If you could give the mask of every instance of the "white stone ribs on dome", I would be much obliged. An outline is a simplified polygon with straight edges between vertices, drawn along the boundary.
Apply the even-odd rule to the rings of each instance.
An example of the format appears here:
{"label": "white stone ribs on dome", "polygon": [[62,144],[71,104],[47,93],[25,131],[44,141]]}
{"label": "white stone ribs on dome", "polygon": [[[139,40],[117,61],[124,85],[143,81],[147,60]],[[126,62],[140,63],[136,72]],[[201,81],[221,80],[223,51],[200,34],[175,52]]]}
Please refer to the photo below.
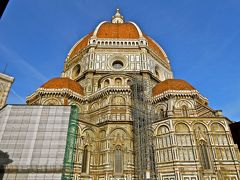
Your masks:
{"label": "white stone ribs on dome", "polygon": [[102,22],[98,24],[98,25],[95,29],[92,37],[94,38],[98,37],[96,36],[99,29],[102,24],[107,23],[107,21],[102,21]]}
{"label": "white stone ribs on dome", "polygon": [[[150,37],[148,35],[148,39],[149,37],[159,48],[163,54],[165,58],[168,62],[169,64],[169,60],[167,56],[167,55],[161,46],[154,40]],[[155,54],[156,54],[152,49],[151,51]],[[158,54],[157,56],[159,57]],[[149,49],[151,49],[150,47]]]}
{"label": "white stone ribs on dome", "polygon": [[140,39],[141,38],[144,38],[141,30],[137,24],[131,21],[128,22],[132,24],[136,27],[136,28],[139,34]]}
{"label": "white stone ribs on dome", "polygon": [[95,45],[105,46],[112,47],[130,47],[136,46],[136,47],[141,44],[142,45],[146,45],[146,44],[142,42],[147,40],[143,37],[143,35],[141,29],[133,22],[130,21],[129,23],[133,24],[137,30],[140,38],[138,39],[132,40],[134,39],[128,39],[110,38],[98,38],[97,35],[99,28],[105,23],[107,23],[107,21],[102,21],[102,22],[98,24],[98,25],[95,29],[93,35],[90,39],[90,44]]}
{"label": "white stone ribs on dome", "polygon": [[[141,30],[137,24],[131,21],[130,21],[126,23],[130,23],[134,25],[138,32],[140,39],[142,38],[145,39],[143,36],[143,34]],[[92,38],[97,38],[97,35],[98,31],[102,24],[109,22],[107,21],[101,21],[103,22],[99,23],[97,27],[95,28]]]}
{"label": "white stone ribs on dome", "polygon": [[68,61],[70,56],[75,48],[84,38],[88,36],[88,34],[84,36],[80,39],[80,40],[76,42],[69,52],[65,60],[65,62]]}

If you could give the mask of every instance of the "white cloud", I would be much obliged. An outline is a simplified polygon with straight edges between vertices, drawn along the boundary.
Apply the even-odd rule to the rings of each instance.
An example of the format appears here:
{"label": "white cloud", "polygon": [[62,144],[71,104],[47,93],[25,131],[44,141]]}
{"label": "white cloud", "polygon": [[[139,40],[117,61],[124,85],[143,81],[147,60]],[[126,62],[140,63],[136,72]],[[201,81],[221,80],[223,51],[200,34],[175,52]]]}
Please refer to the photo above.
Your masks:
{"label": "white cloud", "polygon": [[10,63],[13,63],[17,66],[21,68],[19,68],[22,73],[26,73],[30,75],[30,76],[34,76],[37,79],[43,82],[45,82],[47,79],[47,77],[45,76],[40,72],[32,65],[26,60],[23,58],[18,54],[12,50],[8,48],[1,44],[0,45],[0,50],[1,54],[5,56],[7,61]]}
{"label": "white cloud", "polygon": [[25,102],[25,98],[24,98],[17,93],[12,87],[11,90],[11,91],[15,97],[19,100],[19,102],[24,104]]}

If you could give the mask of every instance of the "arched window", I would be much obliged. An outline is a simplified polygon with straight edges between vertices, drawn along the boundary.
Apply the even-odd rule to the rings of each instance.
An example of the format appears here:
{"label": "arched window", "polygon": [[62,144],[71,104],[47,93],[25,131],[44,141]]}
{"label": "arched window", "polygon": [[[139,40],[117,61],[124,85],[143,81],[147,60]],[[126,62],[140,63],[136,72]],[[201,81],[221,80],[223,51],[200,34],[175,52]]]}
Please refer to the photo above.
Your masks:
{"label": "arched window", "polygon": [[109,80],[107,78],[104,82],[104,87],[110,86],[109,85]]}
{"label": "arched window", "polygon": [[157,65],[155,68],[155,73],[158,78],[159,78],[159,67]]}
{"label": "arched window", "polygon": [[131,80],[127,80],[127,85],[130,86],[131,86],[132,83]]}
{"label": "arched window", "polygon": [[157,163],[164,162],[169,162],[173,160],[171,144],[172,141],[168,126],[162,125],[157,129],[155,141],[155,161],[156,159]]}
{"label": "arched window", "polygon": [[188,117],[188,109],[186,105],[183,105],[182,108],[182,113],[183,117]]}
{"label": "arched window", "polygon": [[85,146],[84,148],[82,162],[82,173],[87,173],[89,168],[89,153],[88,146]]}
{"label": "arched window", "polygon": [[122,151],[121,146],[116,146],[115,151],[115,165],[114,167],[115,173],[120,174],[123,172],[123,155]]}
{"label": "arched window", "polygon": [[178,157],[180,161],[194,161],[195,159],[194,154],[194,150],[192,144],[192,139],[189,127],[184,123],[178,123],[175,127],[176,137],[178,153]]}
{"label": "arched window", "polygon": [[206,142],[202,140],[199,142],[199,149],[201,161],[202,167],[205,169],[210,169],[210,164],[208,155],[207,146]]}
{"label": "arched window", "polygon": [[115,81],[115,85],[119,86],[122,85],[122,80],[120,78],[116,78]]}
{"label": "arched window", "polygon": [[228,147],[229,141],[225,131],[225,127],[222,125],[218,123],[213,123],[211,126],[211,130],[212,142],[216,147],[216,157],[214,158],[221,160],[231,160],[232,158],[232,156],[230,152],[231,151],[229,145]]}
{"label": "arched window", "polygon": [[164,109],[160,109],[160,115],[159,113],[160,117],[160,118],[164,118],[165,116],[165,114]]}
{"label": "arched window", "polygon": [[73,68],[72,73],[72,78],[75,78],[79,76],[77,75],[79,75],[81,71],[81,67],[80,64],[78,64]]}
{"label": "arched window", "polygon": [[54,98],[50,99],[49,99],[44,102],[44,105],[60,105],[61,103],[56,99],[52,99]]}

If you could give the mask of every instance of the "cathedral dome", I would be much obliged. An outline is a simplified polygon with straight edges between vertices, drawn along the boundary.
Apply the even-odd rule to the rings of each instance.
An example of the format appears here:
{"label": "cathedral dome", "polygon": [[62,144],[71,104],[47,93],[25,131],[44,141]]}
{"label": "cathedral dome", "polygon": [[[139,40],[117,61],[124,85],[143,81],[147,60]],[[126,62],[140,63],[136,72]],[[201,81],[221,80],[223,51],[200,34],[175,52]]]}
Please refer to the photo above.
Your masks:
{"label": "cathedral dome", "polygon": [[41,86],[41,88],[50,89],[69,89],[79,94],[84,95],[83,90],[83,89],[80,84],[77,83],[77,82],[65,77],[63,78],[53,78]]}
{"label": "cathedral dome", "polygon": [[157,55],[164,61],[168,63],[167,55],[166,54],[162,48],[152,39],[148,36],[142,33],[141,29],[134,23],[132,22],[125,22],[122,16],[120,14],[118,9],[116,13],[112,18],[112,22],[105,22],[107,21],[102,22],[95,28],[94,32],[92,32],[88,34],[77,42],[70,51],[68,55],[69,58],[73,58],[80,51],[89,45],[90,45],[90,40],[93,39],[119,39],[136,40],[140,42],[143,40],[146,40],[146,47],[151,51]]}
{"label": "cathedral dome", "polygon": [[87,46],[88,46],[89,39],[92,37],[93,33],[89,33],[89,34],[80,39],[72,48],[70,51],[68,56],[71,58],[75,56],[78,52]]}
{"label": "cathedral dome", "polygon": [[152,91],[152,95],[155,96],[169,90],[178,90],[176,91],[185,90],[197,90],[194,87],[187,82],[183,80],[177,79],[169,79],[165,80],[159,83],[154,87]]}
{"label": "cathedral dome", "polygon": [[137,39],[141,36],[137,28],[137,26],[130,22],[122,23],[116,23],[104,22],[98,27],[100,28],[96,29],[96,37],[99,38],[109,38],[130,39]]}

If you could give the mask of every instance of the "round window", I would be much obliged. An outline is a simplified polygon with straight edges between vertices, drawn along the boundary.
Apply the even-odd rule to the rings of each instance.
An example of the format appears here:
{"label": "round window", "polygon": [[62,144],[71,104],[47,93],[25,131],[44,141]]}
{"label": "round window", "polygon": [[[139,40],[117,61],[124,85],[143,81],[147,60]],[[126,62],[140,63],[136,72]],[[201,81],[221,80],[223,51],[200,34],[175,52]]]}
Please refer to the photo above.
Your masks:
{"label": "round window", "polygon": [[81,68],[79,64],[78,64],[73,68],[72,73],[72,77],[75,78],[80,74],[80,72]]}
{"label": "round window", "polygon": [[124,68],[123,67],[123,62],[119,60],[117,60],[112,63],[113,68],[118,69]]}

